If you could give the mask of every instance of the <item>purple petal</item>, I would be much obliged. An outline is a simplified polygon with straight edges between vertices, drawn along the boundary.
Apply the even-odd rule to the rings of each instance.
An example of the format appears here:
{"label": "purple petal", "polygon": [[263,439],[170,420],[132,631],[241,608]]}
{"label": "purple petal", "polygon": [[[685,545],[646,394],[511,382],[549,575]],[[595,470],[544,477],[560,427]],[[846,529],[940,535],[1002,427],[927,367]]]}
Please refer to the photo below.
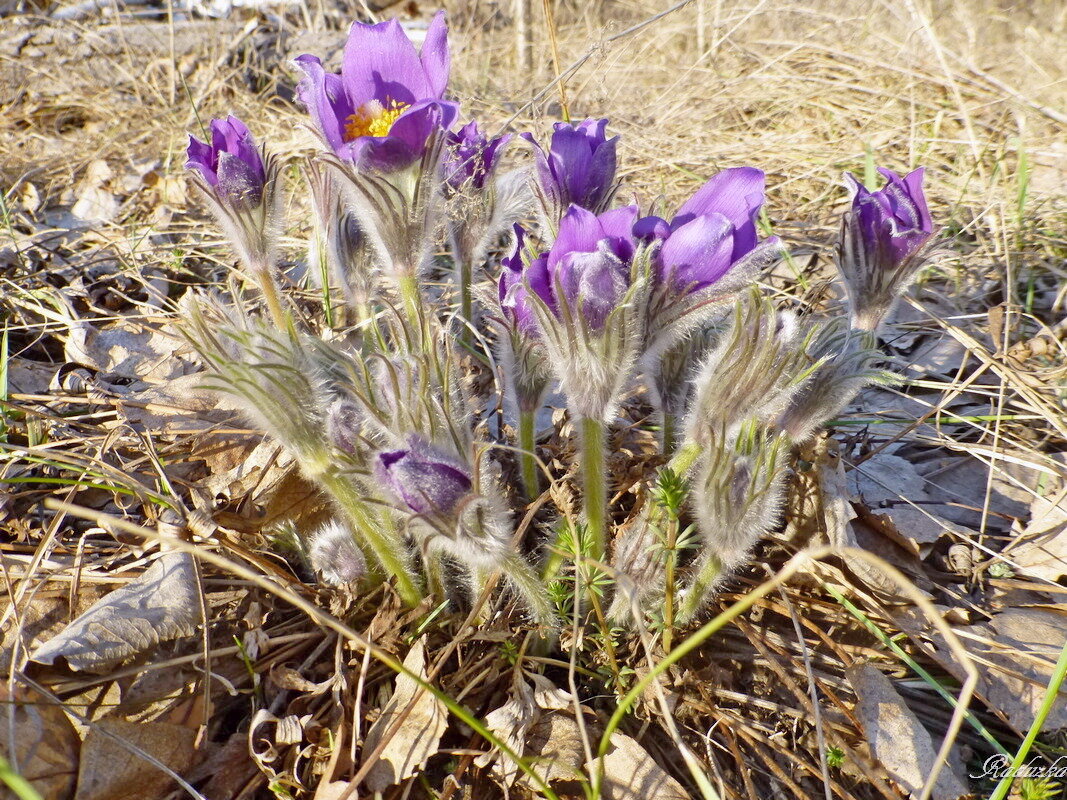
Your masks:
{"label": "purple petal", "polygon": [[597,250],[598,243],[604,236],[603,228],[595,215],[590,211],[576,205],[571,205],[561,221],[558,234],[548,256],[548,267],[552,272],[562,256],[570,252],[593,252]]}
{"label": "purple petal", "polygon": [[628,283],[623,274],[626,266],[607,249],[602,249],[592,253],[567,253],[560,262],[557,277],[568,304],[573,309],[577,309],[593,330],[601,330],[610,312],[615,309],[626,292]]}
{"label": "purple petal", "polygon": [[264,185],[262,177],[240,157],[224,151],[219,154],[217,174],[218,178],[217,189],[220,194],[235,207],[252,207],[258,205],[262,199]]}
{"label": "purple petal", "polygon": [[379,453],[375,471],[378,478],[414,512],[420,514],[453,512],[457,504],[472,488],[471,478],[458,463],[425,443],[413,442],[412,449]]}
{"label": "purple petal", "polygon": [[635,246],[633,231],[639,210],[636,204],[608,211],[602,214],[597,218],[602,228],[602,239],[607,239],[614,254],[622,261],[627,262],[633,257]]}
{"label": "purple petal", "polygon": [[341,73],[345,91],[352,106],[357,108],[373,99],[386,106],[393,102],[409,104],[437,95],[431,85],[416,48],[394,17],[386,22],[370,25],[357,22],[353,23],[343,53]]}
{"label": "purple petal", "polygon": [[311,55],[302,55],[294,59],[294,64],[304,72],[305,76],[299,83],[296,91],[299,101],[306,107],[319,131],[331,148],[340,154],[345,145],[344,130],[347,119],[354,113],[355,109],[344,90],[340,76],[325,72],[319,59]]}
{"label": "purple petal", "polygon": [[184,168],[198,170],[209,185],[213,186],[217,184],[218,180],[215,170],[217,158],[211,146],[199,140],[190,134],[187,149],[187,160]]}
{"label": "purple petal", "polygon": [[726,169],[715,175],[682,206],[672,223],[672,229],[685,224],[696,216],[717,213],[726,217],[733,225],[736,258],[755,247],[757,239],[755,222],[764,201],[765,189],[765,175],[760,169],[748,167]]}
{"label": "purple petal", "polygon": [[678,290],[686,289],[694,291],[713,283],[725,274],[733,262],[732,255],[734,248],[732,223],[722,214],[713,213],[699,216],[675,230],[661,247],[659,258],[662,265],[661,280],[671,284]]}
{"label": "purple petal", "polygon": [[450,70],[450,55],[447,38],[448,30],[443,9],[436,14],[427,31],[421,50],[420,58],[431,92],[430,97],[440,100],[443,96],[448,82]]}
{"label": "purple petal", "polygon": [[670,233],[670,226],[666,221],[659,217],[655,216],[647,216],[640,219],[634,224],[633,231],[633,235],[637,238],[649,243],[667,238]]}
{"label": "purple petal", "polygon": [[531,262],[525,273],[526,284],[554,313],[558,313],[558,308],[552,283],[550,271],[548,265],[548,257],[543,254]]}

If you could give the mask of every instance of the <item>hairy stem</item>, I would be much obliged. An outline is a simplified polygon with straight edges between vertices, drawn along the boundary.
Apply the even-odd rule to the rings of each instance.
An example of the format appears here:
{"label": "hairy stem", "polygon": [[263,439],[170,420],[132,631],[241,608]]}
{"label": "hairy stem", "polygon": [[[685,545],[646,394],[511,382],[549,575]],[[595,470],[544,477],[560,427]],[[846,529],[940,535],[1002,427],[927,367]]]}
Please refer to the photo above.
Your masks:
{"label": "hairy stem", "polygon": [[722,563],[716,555],[709,555],[704,561],[698,573],[687,588],[685,595],[678,612],[677,619],[678,625],[684,625],[691,621],[700,609],[706,596],[721,574],[722,568]]}
{"label": "hairy stem", "polygon": [[537,624],[554,626],[556,622],[555,610],[543,583],[531,566],[516,552],[508,552],[500,565],[501,572],[529,607]]}
{"label": "hairy stem", "polygon": [[519,456],[522,480],[527,501],[532,501],[538,496],[539,480],[539,472],[536,460],[536,411],[520,411],[518,423],[519,427],[519,443],[520,451]]}
{"label": "hairy stem", "polygon": [[599,561],[603,561],[606,551],[607,529],[607,485],[605,443],[605,427],[603,422],[598,418],[584,417],[581,422],[581,461],[583,477],[583,499],[586,519],[591,545],[591,551],[582,555]]}

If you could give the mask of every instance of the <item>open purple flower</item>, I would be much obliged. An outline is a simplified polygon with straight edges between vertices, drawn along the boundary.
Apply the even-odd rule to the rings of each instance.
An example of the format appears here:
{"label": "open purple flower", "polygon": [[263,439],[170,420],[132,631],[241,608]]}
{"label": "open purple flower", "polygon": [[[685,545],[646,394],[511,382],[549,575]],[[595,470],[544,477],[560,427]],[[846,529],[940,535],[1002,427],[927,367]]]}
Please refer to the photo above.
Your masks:
{"label": "open purple flower", "polygon": [[490,138],[479,132],[476,122],[473,121],[462,127],[457,133],[450,132],[446,134],[446,143],[447,151],[444,163],[444,173],[447,184],[452,190],[458,190],[469,184],[473,189],[480,190],[484,188],[487,180],[493,175],[496,165],[506,146],[514,136],[510,134]]}
{"label": "open purple flower", "polygon": [[576,125],[556,122],[547,154],[528,133],[522,135],[534,145],[538,185],[545,197],[555,208],[557,215],[561,215],[573,204],[598,213],[608,207],[615,190],[617,136],[610,139],[606,137],[607,119],[594,120],[588,119]]}
{"label": "open purple flower", "polygon": [[297,88],[298,99],[307,107],[321,136],[338,156],[361,167],[388,173],[409,166],[421,157],[433,132],[451,127],[457,115],[458,104],[443,99],[449,76],[450,61],[444,12],[439,12],[431,23],[419,54],[396,19],[372,25],[353,22],[344,50],[340,74],[326,73],[319,57],[301,54],[293,61],[306,75]]}
{"label": "open purple flower", "polygon": [[198,171],[206,184],[214,190],[221,201],[237,209],[247,209],[258,205],[262,202],[266,171],[261,153],[257,148],[249,130],[241,120],[232,115],[224,119],[213,119],[210,123],[211,143],[205,143],[190,135],[188,144],[186,168]]}
{"label": "open purple flower", "polygon": [[451,514],[456,511],[458,504],[472,490],[472,480],[467,468],[457,460],[418,438],[413,436],[409,442],[409,448],[379,453],[376,460],[375,474],[382,484],[416,514]]}
{"label": "open purple flower", "polygon": [[735,265],[764,251],[778,251],[778,241],[774,236],[761,243],[757,240],[756,221],[764,201],[765,177],[763,172],[754,168],[743,167],[724,170],[714,176],[681,207],[671,222],[652,216],[640,219],[634,227],[635,236],[650,243],[660,243],[652,263],[657,284],[668,288],[673,295],[698,292],[720,281]]}
{"label": "open purple flower", "polygon": [[630,287],[631,264],[636,248],[632,230],[637,217],[637,206],[624,207],[598,215],[573,204],[562,219],[558,234],[550,250],[531,262],[526,272],[526,282],[557,318],[579,315],[593,332],[602,329],[608,316],[620,303]]}
{"label": "open purple flower", "polygon": [[923,262],[922,255],[935,230],[922,187],[924,171],[921,167],[902,178],[888,169],[878,168],[887,183],[880,191],[870,191],[849,173],[845,175],[846,183],[852,193],[852,205],[844,217],[838,245],[838,266],[848,293],[853,324],[861,330],[874,330],[887,315],[895,300],[913,280]]}

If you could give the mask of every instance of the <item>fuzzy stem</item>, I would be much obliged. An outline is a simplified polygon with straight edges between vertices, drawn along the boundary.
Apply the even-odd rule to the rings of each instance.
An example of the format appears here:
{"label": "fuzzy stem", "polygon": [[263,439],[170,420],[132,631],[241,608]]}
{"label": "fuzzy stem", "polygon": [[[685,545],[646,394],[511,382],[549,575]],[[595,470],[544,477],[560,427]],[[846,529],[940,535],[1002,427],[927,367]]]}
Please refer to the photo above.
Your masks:
{"label": "fuzzy stem", "polygon": [[398,591],[409,608],[418,605],[422,598],[415,577],[400,555],[403,551],[403,545],[387,534],[381,520],[371,513],[350,482],[333,472],[328,472],[317,477],[322,485],[363,535],[366,543],[385,569],[396,578]]}
{"label": "fuzzy stem", "polygon": [[[472,266],[469,259],[461,257],[458,253],[459,248],[457,247],[455,256],[460,292],[460,316],[468,324],[473,324],[473,310],[471,286],[472,282]],[[460,334],[461,345],[469,345],[471,337],[471,331],[466,323],[461,329]]]}
{"label": "fuzzy stem", "polygon": [[531,566],[516,552],[508,552],[499,565],[499,569],[528,605],[537,623],[543,625],[552,626],[556,625],[555,610],[543,583]]}
{"label": "fuzzy stem", "polygon": [[669,456],[674,452],[677,427],[677,417],[663,408],[662,413],[661,442],[662,452],[665,456]]}
{"label": "fuzzy stem", "polygon": [[602,562],[606,551],[607,529],[607,487],[605,443],[605,425],[599,418],[586,417],[581,420],[581,460],[583,476],[583,498],[586,520],[592,545],[591,551],[582,555]]}
{"label": "fuzzy stem", "polygon": [[702,448],[693,441],[689,441],[680,447],[674,455],[669,464],[670,469],[676,474],[680,476],[684,476],[694,464],[702,452]]}
{"label": "fuzzy stem", "polygon": [[424,317],[417,277],[413,274],[404,273],[397,278],[403,306],[409,322],[418,333],[419,341],[425,341]]}
{"label": "fuzzy stem", "polygon": [[531,502],[538,496],[539,480],[539,473],[535,455],[536,449],[536,411],[520,411],[518,420],[521,476],[527,501]]}
{"label": "fuzzy stem", "polygon": [[290,331],[293,326],[292,320],[283,308],[277,286],[272,274],[270,264],[253,264],[249,265],[266,303],[271,320],[279,330]]}
{"label": "fuzzy stem", "polygon": [[700,609],[706,596],[721,574],[722,570],[722,561],[716,556],[710,554],[687,589],[686,593],[677,616],[678,625],[684,625],[691,621]]}
{"label": "fuzzy stem", "polygon": [[664,652],[669,654],[672,646],[673,627],[675,622],[675,574],[677,558],[677,538],[679,522],[676,516],[670,513],[667,523],[667,539],[665,545],[666,552],[664,606],[663,617],[663,635],[662,639]]}

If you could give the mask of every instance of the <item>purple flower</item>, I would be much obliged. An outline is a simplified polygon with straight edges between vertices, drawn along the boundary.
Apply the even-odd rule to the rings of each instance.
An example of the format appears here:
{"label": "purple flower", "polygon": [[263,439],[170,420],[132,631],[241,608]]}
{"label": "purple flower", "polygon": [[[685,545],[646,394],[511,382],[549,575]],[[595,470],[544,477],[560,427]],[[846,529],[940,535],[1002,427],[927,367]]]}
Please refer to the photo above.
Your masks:
{"label": "purple flower", "polygon": [[630,286],[630,264],[636,248],[632,230],[637,217],[637,206],[625,207],[596,215],[582,207],[571,205],[561,222],[558,234],[550,250],[533,261],[526,270],[526,284],[558,318],[579,314],[594,332],[602,329],[609,314],[619,305]]}
{"label": "purple flower", "polygon": [[887,183],[881,190],[872,192],[863,186],[850,174],[846,173],[846,182],[852,193],[852,205],[844,216],[837,246],[837,265],[847,289],[852,325],[860,330],[874,331],[888,315],[895,302],[914,278],[924,262],[921,256],[935,231],[922,188],[924,170],[920,167],[902,179],[890,170],[879,168]]}
{"label": "purple flower", "polygon": [[779,241],[773,237],[761,243],[757,240],[756,221],[764,201],[765,177],[763,172],[754,168],[742,167],[724,170],[713,177],[680,208],[671,222],[652,216],[639,219],[634,228],[635,236],[649,243],[660,243],[653,262],[656,281],[676,294],[694,293],[715,284],[734,266],[758,249],[776,249]]}
{"label": "purple flower", "polygon": [[594,120],[588,119],[575,126],[565,123],[555,123],[548,154],[533,139],[529,133],[522,135],[534,145],[538,182],[542,190],[561,213],[572,204],[597,212],[602,211],[610,201],[615,189],[616,157],[617,136],[607,140],[605,130],[608,123],[606,119]]}
{"label": "purple flower", "polygon": [[526,231],[520,224],[513,224],[515,242],[510,255],[501,259],[502,268],[498,281],[498,294],[500,305],[511,324],[524,333],[535,336],[537,331],[536,323],[528,303],[527,290],[523,281],[524,264],[522,255],[525,247]]}
{"label": "purple flower", "polygon": [[886,168],[879,168],[879,172],[888,182],[881,190],[872,192],[865,187],[850,173],[846,173],[846,181],[852,192],[852,212],[858,223],[864,249],[885,268],[893,268],[903,263],[924,246],[934,234],[934,228],[922,187],[924,168],[919,168],[902,178]]}
{"label": "purple flower", "polygon": [[446,134],[446,146],[449,148],[444,163],[444,172],[447,183],[453,190],[458,190],[469,183],[472,188],[480,190],[484,187],[487,180],[494,172],[497,162],[513,136],[509,133],[492,139],[478,132],[477,123],[472,121],[460,129],[458,133],[450,132]]}
{"label": "purple flower", "polygon": [[261,153],[256,147],[250,131],[240,119],[232,115],[224,119],[214,119],[210,121],[211,143],[207,144],[190,135],[188,143],[186,168],[198,170],[206,184],[214,190],[222,201],[237,209],[249,208],[259,205],[262,200],[266,175],[266,171]]}
{"label": "purple flower", "polygon": [[361,167],[387,172],[405,168],[421,158],[433,132],[451,127],[458,112],[458,104],[443,99],[449,75],[450,61],[444,12],[438,12],[429,28],[419,54],[396,19],[374,25],[353,23],[344,50],[340,74],[325,72],[320,59],[311,55],[301,55],[293,61],[306,75],[297,88],[298,98],[308,109],[322,138],[341,157]]}
{"label": "purple flower", "polygon": [[469,472],[460,462],[416,437],[409,439],[409,448],[379,453],[375,469],[376,477],[415,514],[452,514],[460,502],[471,490],[472,482]]}

